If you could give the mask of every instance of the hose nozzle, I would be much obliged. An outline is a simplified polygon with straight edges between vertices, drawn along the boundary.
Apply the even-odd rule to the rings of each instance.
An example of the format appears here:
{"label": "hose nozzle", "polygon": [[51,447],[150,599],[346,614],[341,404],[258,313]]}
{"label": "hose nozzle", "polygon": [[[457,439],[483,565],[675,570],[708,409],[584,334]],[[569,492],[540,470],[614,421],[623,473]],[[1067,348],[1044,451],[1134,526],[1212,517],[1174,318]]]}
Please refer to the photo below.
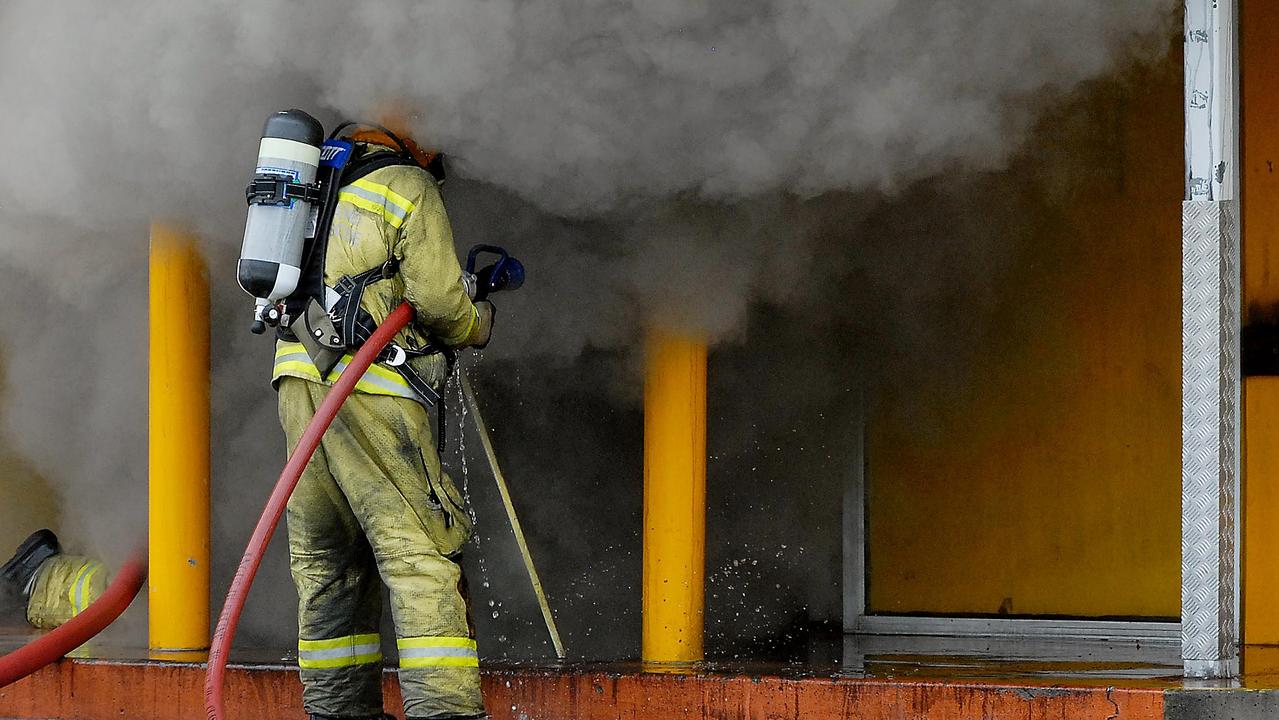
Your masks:
{"label": "hose nozzle", "polygon": [[[482,300],[492,293],[504,290],[515,290],[521,287],[525,279],[525,272],[522,263],[507,252],[504,248],[490,245],[475,245],[467,254],[466,273],[475,278],[475,290],[472,300]],[[475,267],[477,258],[482,252],[497,255],[498,259],[490,265],[476,271]]]}

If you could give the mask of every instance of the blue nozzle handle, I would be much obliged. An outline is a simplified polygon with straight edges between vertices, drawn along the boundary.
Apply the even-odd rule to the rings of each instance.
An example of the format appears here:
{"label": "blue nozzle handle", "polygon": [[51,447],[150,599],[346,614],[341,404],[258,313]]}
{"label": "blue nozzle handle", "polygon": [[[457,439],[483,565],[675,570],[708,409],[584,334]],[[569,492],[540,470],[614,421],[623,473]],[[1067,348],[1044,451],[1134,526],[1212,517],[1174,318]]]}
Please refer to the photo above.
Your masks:
{"label": "blue nozzle handle", "polygon": [[[522,286],[525,278],[524,266],[503,248],[497,246],[480,244],[471,248],[467,255],[466,272],[474,274],[478,281],[474,300],[483,300],[491,293],[503,290],[515,290]],[[477,272],[475,268],[477,258],[482,252],[497,255],[499,260]]]}

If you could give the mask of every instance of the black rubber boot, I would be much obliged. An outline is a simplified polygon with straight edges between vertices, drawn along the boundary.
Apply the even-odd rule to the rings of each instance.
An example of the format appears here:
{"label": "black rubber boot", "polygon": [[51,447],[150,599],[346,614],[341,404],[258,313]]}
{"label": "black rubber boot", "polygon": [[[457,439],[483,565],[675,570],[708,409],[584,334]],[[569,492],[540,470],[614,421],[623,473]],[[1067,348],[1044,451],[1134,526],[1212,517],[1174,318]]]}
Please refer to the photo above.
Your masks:
{"label": "black rubber boot", "polygon": [[0,581],[14,593],[26,594],[28,584],[38,569],[45,561],[61,552],[58,538],[50,529],[40,529],[26,538],[11,558],[0,567]]}

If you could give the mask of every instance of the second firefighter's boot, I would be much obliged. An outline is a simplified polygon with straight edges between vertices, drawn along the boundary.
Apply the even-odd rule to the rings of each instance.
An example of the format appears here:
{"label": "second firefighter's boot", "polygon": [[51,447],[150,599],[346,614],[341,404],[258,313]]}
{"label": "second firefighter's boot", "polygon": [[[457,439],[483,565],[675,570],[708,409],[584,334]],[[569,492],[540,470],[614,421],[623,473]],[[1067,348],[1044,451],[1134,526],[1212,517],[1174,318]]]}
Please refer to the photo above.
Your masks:
{"label": "second firefighter's boot", "polygon": [[27,594],[31,581],[40,567],[46,560],[59,554],[61,550],[57,537],[50,529],[40,529],[26,538],[11,558],[0,567],[0,581],[9,589],[17,593]]}

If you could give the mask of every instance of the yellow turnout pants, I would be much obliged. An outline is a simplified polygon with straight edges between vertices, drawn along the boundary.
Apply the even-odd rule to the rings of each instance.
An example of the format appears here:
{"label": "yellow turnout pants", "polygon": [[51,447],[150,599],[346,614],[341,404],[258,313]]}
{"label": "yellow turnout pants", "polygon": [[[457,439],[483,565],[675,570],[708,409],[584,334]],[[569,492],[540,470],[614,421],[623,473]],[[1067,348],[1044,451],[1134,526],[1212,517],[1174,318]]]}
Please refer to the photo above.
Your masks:
{"label": "yellow turnout pants", "polygon": [[52,557],[42,563],[37,570],[27,606],[26,618],[33,627],[44,629],[56,628],[84,610],[103,593],[108,584],[109,574],[101,561],[90,557],[59,554]]}
{"label": "yellow turnout pants", "polygon": [[[471,532],[471,521],[455,485],[442,470],[426,410],[414,400],[355,392],[345,403],[307,467],[288,504],[287,517],[291,570],[299,598],[299,666],[308,713],[347,717],[373,716],[382,713],[379,575],[388,588],[397,641],[405,713],[408,718],[462,718],[483,716],[477,651],[462,590],[462,571],[454,558]],[[279,386],[279,411],[290,449],[295,446],[329,388],[300,378],[282,377]]]}

